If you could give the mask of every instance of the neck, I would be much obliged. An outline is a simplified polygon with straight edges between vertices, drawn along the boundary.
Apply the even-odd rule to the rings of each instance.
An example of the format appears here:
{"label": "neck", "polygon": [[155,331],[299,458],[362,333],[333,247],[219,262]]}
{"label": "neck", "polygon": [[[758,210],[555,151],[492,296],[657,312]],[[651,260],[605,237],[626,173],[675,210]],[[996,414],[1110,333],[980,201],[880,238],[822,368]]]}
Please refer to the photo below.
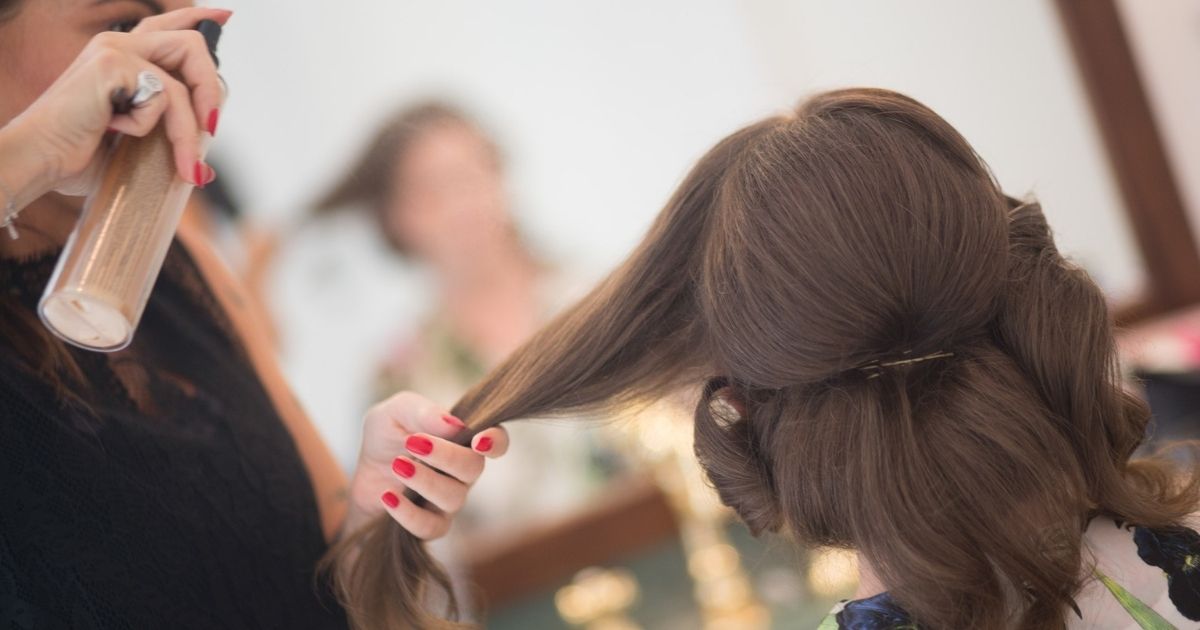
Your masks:
{"label": "neck", "polygon": [[533,277],[535,268],[527,255],[516,247],[495,247],[490,254],[485,252],[474,252],[468,257],[458,256],[451,263],[438,266],[437,272],[444,293],[448,296],[475,296],[497,292],[513,291]]}
{"label": "neck", "polygon": [[19,234],[19,239],[0,238],[0,257],[24,259],[31,258],[61,248],[66,242],[78,219],[82,204],[80,199],[65,196],[55,193],[50,193],[39,198],[23,209],[15,226]]}
{"label": "neck", "polygon": [[879,579],[873,567],[864,555],[860,553],[856,555],[859,574],[859,580],[858,587],[853,596],[853,599],[865,599],[882,593],[887,590]]}
{"label": "neck", "polygon": [[441,305],[452,329],[487,365],[495,364],[505,357],[533,332],[539,319],[540,305],[536,295],[537,269],[523,252],[518,251],[502,257],[477,257],[451,275],[441,275]]}

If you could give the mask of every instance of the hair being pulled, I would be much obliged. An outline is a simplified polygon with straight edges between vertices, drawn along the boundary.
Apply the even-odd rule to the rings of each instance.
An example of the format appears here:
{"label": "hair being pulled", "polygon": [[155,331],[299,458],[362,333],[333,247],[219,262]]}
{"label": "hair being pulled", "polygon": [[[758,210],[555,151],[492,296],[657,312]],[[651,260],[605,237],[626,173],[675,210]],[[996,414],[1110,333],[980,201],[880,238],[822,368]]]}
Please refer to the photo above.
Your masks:
{"label": "hair being pulled", "polygon": [[[1197,485],[1161,458],[1130,460],[1150,420],[1147,407],[1120,387],[1111,325],[1102,294],[1086,274],[1059,255],[1039,206],[1005,197],[968,143],[942,118],[910,98],[885,90],[855,89],[819,94],[791,113],[754,124],[722,140],[694,167],[633,254],[604,283],[555,320],[468,393],[452,410],[476,430],[514,419],[602,412],[704,384],[695,412],[695,452],[720,496],[754,532],[787,530],[800,543],[855,548],[867,558],[895,599],[924,628],[1062,627],[1084,574],[1081,535],[1090,517],[1106,515],[1149,528],[1177,524],[1197,505]],[[450,628],[456,626],[424,610],[426,584],[447,585],[418,542],[390,520],[381,519],[334,549],[336,587],[357,628]]]}

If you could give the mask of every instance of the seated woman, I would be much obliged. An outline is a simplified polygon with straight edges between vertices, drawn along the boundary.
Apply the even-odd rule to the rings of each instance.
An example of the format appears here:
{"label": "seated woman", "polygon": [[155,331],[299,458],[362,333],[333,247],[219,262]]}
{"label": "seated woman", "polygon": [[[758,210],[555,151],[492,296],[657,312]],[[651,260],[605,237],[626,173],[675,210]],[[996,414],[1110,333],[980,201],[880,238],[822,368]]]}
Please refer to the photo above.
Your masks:
{"label": "seated woman", "polygon": [[[802,545],[831,545],[857,550],[862,576],[860,591],[826,620],[825,628],[1195,627],[1200,614],[1200,538],[1188,523],[1197,506],[1198,482],[1164,457],[1131,458],[1148,428],[1148,408],[1120,387],[1106,302],[1087,274],[1060,256],[1039,205],[1008,198],[967,142],[945,120],[912,99],[884,90],[854,89],[817,95],[790,113],[758,122],[727,137],[698,162],[634,254],[600,287],[546,328],[465,396],[453,410],[478,430],[512,419],[602,410],[695,388],[695,452],[722,498],[754,532],[779,531]],[[387,560],[413,543],[405,533],[386,521],[362,533],[369,559],[359,570],[402,571]],[[372,611],[380,590],[360,580],[349,600]]]}
{"label": "seated woman", "polygon": [[[269,300],[280,333],[282,364],[326,441],[347,470],[355,463],[360,438],[354,418],[387,391],[417,390],[437,403],[450,405],[566,304],[574,286],[567,275],[537,256],[520,232],[508,192],[507,171],[500,147],[481,125],[454,106],[438,101],[419,101],[396,111],[382,123],[338,182],[315,203],[313,213],[280,242],[268,272]],[[621,461],[603,446],[603,437],[568,424],[526,424],[514,428],[513,449],[505,459],[491,463],[448,537],[437,545],[436,555],[448,564],[456,583],[466,585],[472,544],[482,536],[509,535],[585,507],[605,485],[602,465]],[[537,492],[513,493],[505,489],[536,486]]]}

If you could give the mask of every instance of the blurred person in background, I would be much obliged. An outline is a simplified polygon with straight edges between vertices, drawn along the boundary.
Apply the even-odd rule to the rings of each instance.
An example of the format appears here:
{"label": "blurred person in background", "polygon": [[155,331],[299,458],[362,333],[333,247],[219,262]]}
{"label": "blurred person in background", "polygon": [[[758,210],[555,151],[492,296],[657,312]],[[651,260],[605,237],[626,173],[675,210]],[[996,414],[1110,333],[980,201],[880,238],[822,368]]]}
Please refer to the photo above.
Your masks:
{"label": "blurred person in background", "polygon": [[[537,329],[571,294],[571,285],[538,260],[523,240],[512,215],[501,150],[480,125],[452,105],[428,100],[400,110],[383,123],[343,178],[314,205],[314,214],[284,240],[267,278],[270,307],[280,334],[284,365],[325,436],[345,463],[351,461],[358,430],[344,414],[358,412],[381,392],[412,388],[447,406]],[[459,523],[511,528],[524,519],[544,518],[584,503],[611,463],[607,450],[579,431],[546,423],[517,427],[520,454],[490,465],[487,481]],[[503,492],[510,487],[537,487],[539,492]],[[528,456],[528,465],[503,465]]]}

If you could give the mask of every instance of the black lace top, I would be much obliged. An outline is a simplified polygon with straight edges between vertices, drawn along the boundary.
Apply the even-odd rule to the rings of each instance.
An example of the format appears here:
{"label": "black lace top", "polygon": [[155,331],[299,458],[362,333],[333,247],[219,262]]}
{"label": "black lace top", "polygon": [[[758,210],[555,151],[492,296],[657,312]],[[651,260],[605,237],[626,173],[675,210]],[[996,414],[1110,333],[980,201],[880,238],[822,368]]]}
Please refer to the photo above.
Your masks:
{"label": "black lace top", "polygon": [[[185,249],[176,243],[172,248],[133,343],[125,351],[109,354],[69,349],[86,385],[63,392],[36,375],[42,356],[18,353],[15,336],[32,336],[6,316],[0,334],[0,618],[1,628],[345,628],[344,612],[314,585],[314,565],[325,549],[314,492],[297,449],[214,298]],[[1,309],[33,311],[58,256],[54,254],[25,262],[0,260]]]}

